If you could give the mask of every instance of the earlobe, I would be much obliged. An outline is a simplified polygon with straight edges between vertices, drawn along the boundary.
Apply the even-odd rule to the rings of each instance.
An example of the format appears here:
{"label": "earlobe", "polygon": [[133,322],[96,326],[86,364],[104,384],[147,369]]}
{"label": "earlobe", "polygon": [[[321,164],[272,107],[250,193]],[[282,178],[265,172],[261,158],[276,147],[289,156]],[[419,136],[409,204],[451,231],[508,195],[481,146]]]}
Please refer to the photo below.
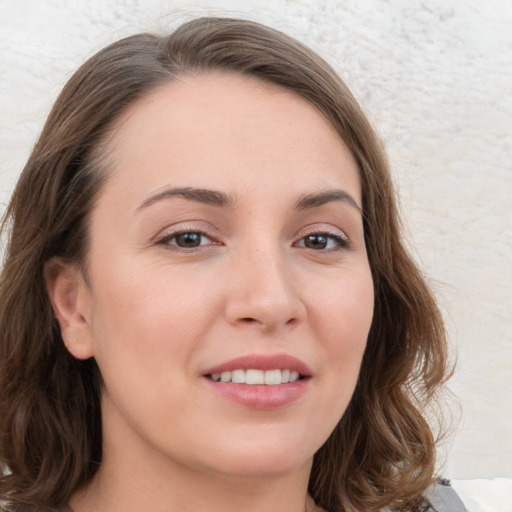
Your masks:
{"label": "earlobe", "polygon": [[47,261],[44,268],[44,274],[47,291],[54,313],[59,323],[64,343],[69,352],[78,359],[87,359],[94,356],[94,349],[90,329],[90,292],[81,272],[75,264],[65,262],[59,258],[55,257]]}

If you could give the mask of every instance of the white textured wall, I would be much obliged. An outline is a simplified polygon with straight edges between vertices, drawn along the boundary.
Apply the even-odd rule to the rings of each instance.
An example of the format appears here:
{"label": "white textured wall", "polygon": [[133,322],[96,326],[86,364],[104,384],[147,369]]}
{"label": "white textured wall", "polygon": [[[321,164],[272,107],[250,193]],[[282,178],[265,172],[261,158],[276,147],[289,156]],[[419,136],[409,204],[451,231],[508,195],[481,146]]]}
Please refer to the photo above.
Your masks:
{"label": "white textured wall", "polygon": [[83,60],[108,42],[140,30],[160,30],[201,12],[242,15],[271,24],[310,44],[336,67],[362,103],[386,143],[402,201],[408,235],[419,261],[432,279],[446,318],[452,346],[458,350],[458,368],[451,386],[460,399],[463,420],[448,447],[448,459],[444,471],[450,478],[512,477],[512,285],[512,216],[510,210],[512,190],[512,2],[508,0],[342,0],[194,1],[194,9],[187,1],[141,0],[0,0],[0,202],[5,203],[53,100],[66,79]]}

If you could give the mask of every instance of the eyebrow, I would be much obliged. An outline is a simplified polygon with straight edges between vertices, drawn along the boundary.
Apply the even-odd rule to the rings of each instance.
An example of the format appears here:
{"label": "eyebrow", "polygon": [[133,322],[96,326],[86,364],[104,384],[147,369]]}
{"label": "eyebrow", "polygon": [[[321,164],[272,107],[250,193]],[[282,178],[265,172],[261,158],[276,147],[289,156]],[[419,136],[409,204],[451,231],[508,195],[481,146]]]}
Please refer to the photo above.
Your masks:
{"label": "eyebrow", "polygon": [[[147,198],[137,209],[138,210],[145,208],[159,201],[170,198],[177,197],[217,207],[234,207],[235,203],[234,198],[222,192],[213,190],[188,187],[180,187],[176,188],[168,188]],[[300,197],[295,204],[294,209],[299,210],[304,210],[319,207],[330,202],[340,201],[349,205],[357,210],[362,216],[362,210],[353,197],[346,191],[339,189],[333,189],[311,194],[307,194]]]}
{"label": "eyebrow", "polygon": [[361,215],[363,214],[362,209],[348,192],[340,189],[332,189],[313,194],[308,194],[300,197],[295,205],[295,209],[302,210],[319,207],[330,202],[340,201],[345,203],[356,209]]}
{"label": "eyebrow", "polygon": [[234,199],[222,192],[212,190],[189,187],[179,187],[166,189],[151,196],[142,203],[137,209],[138,210],[145,208],[161,200],[176,197],[217,207],[230,207],[234,206]]}

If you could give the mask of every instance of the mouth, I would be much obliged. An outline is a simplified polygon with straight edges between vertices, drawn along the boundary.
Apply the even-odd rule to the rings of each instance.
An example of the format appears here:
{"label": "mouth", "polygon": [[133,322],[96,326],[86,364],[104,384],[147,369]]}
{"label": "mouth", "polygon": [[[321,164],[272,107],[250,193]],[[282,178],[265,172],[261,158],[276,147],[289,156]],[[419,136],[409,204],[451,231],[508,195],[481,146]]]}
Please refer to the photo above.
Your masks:
{"label": "mouth", "polygon": [[266,407],[273,407],[298,399],[308,388],[313,375],[308,365],[299,359],[288,354],[253,354],[241,356],[207,369],[202,375],[212,388],[234,400],[245,404]]}
{"label": "mouth", "polygon": [[296,402],[303,397],[310,387],[311,377],[302,375],[295,370],[284,369],[264,370],[248,368],[221,372],[214,372],[203,376],[208,388],[215,394],[244,407],[257,410],[274,410]]}

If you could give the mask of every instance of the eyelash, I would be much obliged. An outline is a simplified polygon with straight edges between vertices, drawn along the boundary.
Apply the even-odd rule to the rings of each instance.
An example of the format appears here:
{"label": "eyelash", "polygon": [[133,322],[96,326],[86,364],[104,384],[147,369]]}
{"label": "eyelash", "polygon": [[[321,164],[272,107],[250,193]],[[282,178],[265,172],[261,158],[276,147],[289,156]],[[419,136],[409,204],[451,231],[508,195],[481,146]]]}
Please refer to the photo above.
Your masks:
{"label": "eyelash", "polygon": [[[183,229],[181,230],[167,234],[156,240],[156,245],[160,245],[164,246],[170,250],[188,253],[195,252],[205,245],[221,245],[221,243],[213,240],[206,232],[196,229]],[[316,252],[331,252],[347,250],[351,247],[348,237],[325,231],[313,231],[304,235],[296,242],[292,245],[300,247]],[[176,243],[170,243],[174,240],[183,235],[197,235],[202,239],[206,238],[211,242],[207,244],[201,244],[189,248],[180,246]],[[334,247],[316,249],[306,246],[305,240],[309,237],[321,237],[327,239],[327,245],[331,240],[334,244]],[[303,245],[298,244],[303,241]]]}

